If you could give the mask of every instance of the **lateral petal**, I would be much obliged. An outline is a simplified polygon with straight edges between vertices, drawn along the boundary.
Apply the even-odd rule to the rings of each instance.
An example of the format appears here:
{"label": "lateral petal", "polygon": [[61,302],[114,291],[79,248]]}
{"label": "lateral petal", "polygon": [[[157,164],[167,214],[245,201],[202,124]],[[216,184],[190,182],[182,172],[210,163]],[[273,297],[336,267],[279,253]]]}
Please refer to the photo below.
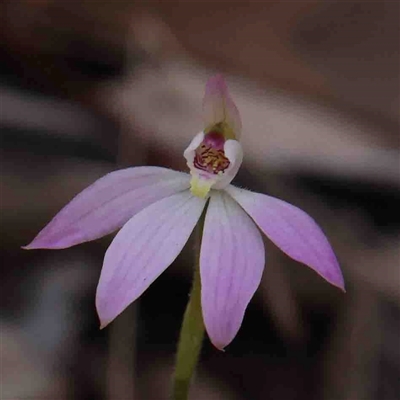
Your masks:
{"label": "lateral petal", "polygon": [[233,340],[241,325],[246,308],[260,283],[265,261],[265,253],[262,238],[255,224],[251,219],[233,199],[222,191],[212,191],[210,202],[206,215],[200,255],[201,293],[203,316],[206,329],[213,344],[221,350]]}
{"label": "lateral petal", "polygon": [[159,167],[134,167],[113,172],[102,177],[80,193],[58,213],[25,249],[45,248],[54,249],[66,248],[81,243],[99,238],[110,233],[124,225],[131,217],[149,205],[161,199],[189,188],[190,184],[190,175]]}
{"label": "lateral petal", "polygon": [[297,261],[306,264],[330,283],[344,290],[344,280],[339,265],[332,249],[325,235],[313,219],[303,211],[296,207],[284,201],[265,195],[238,188],[230,185],[226,190],[243,208],[253,219],[259,227],[272,242],[290,257]]}
{"label": "lateral petal", "polygon": [[185,191],[154,203],[137,214],[121,229],[112,242],[106,253],[96,295],[96,304],[102,328],[107,325],[131,303],[138,298],[159,275],[171,264],[182,250],[198,220],[207,201],[191,195],[189,191]]}

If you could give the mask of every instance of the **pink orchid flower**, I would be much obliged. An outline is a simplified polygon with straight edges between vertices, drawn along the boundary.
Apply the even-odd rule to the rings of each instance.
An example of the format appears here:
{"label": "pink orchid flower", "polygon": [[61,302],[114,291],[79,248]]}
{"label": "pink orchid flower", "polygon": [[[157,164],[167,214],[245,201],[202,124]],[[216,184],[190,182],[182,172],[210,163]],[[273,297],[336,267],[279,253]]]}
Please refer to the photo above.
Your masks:
{"label": "pink orchid flower", "polygon": [[243,151],[238,140],[241,132],[240,116],[229,94],[223,76],[214,76],[207,82],[203,106],[205,125],[204,131],[196,135],[184,153],[191,175],[159,167],[134,167],[110,173],[95,182],[66,205],[26,248],[62,249],[99,238],[121,228],[106,252],[96,295],[96,305],[102,328],[106,326],[143,293],[156,278],[175,260],[187,241],[207,205],[200,255],[201,297],[203,318],[209,338],[218,349],[222,349],[232,341],[241,326],[245,311],[260,282],[265,262],[265,251],[260,230],[284,252],[290,257],[310,267],[331,284],[344,289],[343,278],[336,258],[325,236],[313,219],[301,210],[279,199],[235,187],[230,184],[242,163]]}

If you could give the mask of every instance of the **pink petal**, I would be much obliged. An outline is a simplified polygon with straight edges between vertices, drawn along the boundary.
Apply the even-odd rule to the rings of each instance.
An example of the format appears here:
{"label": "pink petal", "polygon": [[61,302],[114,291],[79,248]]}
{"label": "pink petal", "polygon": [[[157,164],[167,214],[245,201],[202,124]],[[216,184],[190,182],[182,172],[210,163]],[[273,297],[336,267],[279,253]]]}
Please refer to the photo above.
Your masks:
{"label": "pink petal", "polygon": [[184,190],[190,186],[190,175],[163,168],[153,167],[136,167],[113,172],[102,177],[80,193],[55,216],[52,220],[25,249],[46,248],[57,249],[66,248],[84,242],[96,239],[110,233],[119,228],[124,224],[134,215],[149,205],[163,198]]}
{"label": "pink petal", "polygon": [[208,80],[206,85],[205,94],[203,101],[203,117],[206,127],[209,127],[223,121],[227,123],[235,133],[236,139],[240,138],[242,126],[240,116],[236,106],[231,98],[225,81],[222,75],[216,75]]}
{"label": "pink petal", "polygon": [[262,238],[256,226],[236,202],[222,191],[213,191],[211,197],[206,216],[200,256],[200,270],[202,286],[201,292],[203,316],[207,332],[213,344],[221,350],[232,341],[240,327],[248,304],[260,283],[265,261],[265,253]]}
{"label": "pink petal", "polygon": [[190,191],[185,191],[154,203],[133,217],[121,230],[116,236],[106,253],[96,296],[96,305],[102,327],[106,326],[130,304],[140,296],[148,287],[176,258],[187,241],[203,210],[206,200],[191,196]]}
{"label": "pink petal", "polygon": [[344,290],[344,283],[342,274],[336,258],[332,249],[327,239],[320,228],[312,218],[303,211],[298,208],[283,201],[266,195],[255,193],[242,189],[230,185],[226,190],[244,209],[254,220],[267,237],[272,241],[284,252],[290,257],[297,261],[304,263],[315,271],[330,283]]}

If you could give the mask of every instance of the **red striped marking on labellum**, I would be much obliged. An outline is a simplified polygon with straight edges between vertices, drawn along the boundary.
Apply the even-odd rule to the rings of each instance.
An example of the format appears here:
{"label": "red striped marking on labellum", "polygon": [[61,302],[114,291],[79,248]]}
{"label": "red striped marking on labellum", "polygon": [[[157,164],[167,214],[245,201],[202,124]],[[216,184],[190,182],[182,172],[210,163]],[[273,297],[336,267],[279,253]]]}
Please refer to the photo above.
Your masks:
{"label": "red striped marking on labellum", "polygon": [[228,159],[225,155],[224,149],[225,139],[223,134],[214,131],[207,134],[202,142],[198,147],[195,152],[194,167],[200,170],[205,171],[212,174],[218,174],[222,173],[229,167],[230,163]]}

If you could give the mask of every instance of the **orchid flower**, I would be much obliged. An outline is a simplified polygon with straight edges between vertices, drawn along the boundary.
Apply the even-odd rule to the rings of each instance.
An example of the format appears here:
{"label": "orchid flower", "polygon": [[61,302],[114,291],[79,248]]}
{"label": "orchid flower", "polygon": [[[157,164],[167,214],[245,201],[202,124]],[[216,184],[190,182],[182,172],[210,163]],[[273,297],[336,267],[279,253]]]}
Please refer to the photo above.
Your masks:
{"label": "orchid flower", "polygon": [[231,98],[223,77],[215,76],[207,81],[203,106],[205,129],[195,136],[184,153],[191,174],[158,167],[134,167],[110,173],[95,182],[66,205],[25,249],[61,249],[99,238],[121,228],[106,252],[96,295],[96,305],[102,328],[106,326],[143,293],[156,278],[174,261],[186,243],[201,215],[206,210],[200,255],[201,299],[203,320],[210,340],[218,349],[222,349],[232,341],[241,326],[245,311],[260,282],[265,262],[265,251],[261,232],[291,258],[310,267],[328,282],[344,290],[343,278],[336,258],[325,236],[313,219],[300,209],[279,199],[230,185],[242,162],[243,152],[240,144],[241,122],[237,108]]}

